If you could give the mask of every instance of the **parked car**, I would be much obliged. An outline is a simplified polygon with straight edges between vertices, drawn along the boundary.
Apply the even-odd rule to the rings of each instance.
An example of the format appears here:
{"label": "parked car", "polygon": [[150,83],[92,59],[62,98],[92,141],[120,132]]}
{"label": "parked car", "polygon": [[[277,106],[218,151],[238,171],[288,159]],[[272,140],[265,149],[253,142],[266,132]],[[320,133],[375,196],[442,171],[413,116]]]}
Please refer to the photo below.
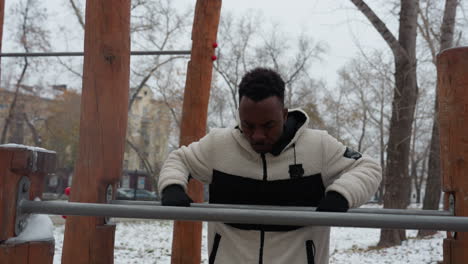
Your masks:
{"label": "parked car", "polygon": [[158,199],[157,195],[153,192],[143,189],[135,189],[137,190],[130,188],[118,188],[117,190],[116,199],[121,200],[140,200],[153,201],[158,200]]}
{"label": "parked car", "polygon": [[117,189],[116,198],[118,200],[133,200],[134,193],[134,189],[128,188],[119,188]]}

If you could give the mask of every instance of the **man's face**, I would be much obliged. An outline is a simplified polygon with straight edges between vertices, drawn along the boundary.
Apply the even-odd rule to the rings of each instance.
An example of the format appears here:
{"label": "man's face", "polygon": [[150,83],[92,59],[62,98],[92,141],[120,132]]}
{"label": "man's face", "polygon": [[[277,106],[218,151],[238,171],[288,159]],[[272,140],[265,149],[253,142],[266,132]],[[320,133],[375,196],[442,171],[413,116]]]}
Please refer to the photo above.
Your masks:
{"label": "man's face", "polygon": [[288,111],[283,106],[279,98],[275,96],[272,96],[260,101],[256,102],[244,95],[241,99],[239,107],[240,125],[244,135],[248,140],[255,151],[259,153],[266,153],[271,151],[274,144],[278,141],[283,131],[283,126],[286,120]]}

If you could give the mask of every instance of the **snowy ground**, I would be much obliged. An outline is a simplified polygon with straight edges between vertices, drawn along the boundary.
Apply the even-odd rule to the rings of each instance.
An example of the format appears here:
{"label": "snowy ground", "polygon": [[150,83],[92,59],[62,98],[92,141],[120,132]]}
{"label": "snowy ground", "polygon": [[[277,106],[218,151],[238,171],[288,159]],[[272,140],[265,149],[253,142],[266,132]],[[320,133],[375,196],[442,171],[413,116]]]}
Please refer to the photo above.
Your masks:
{"label": "snowy ground", "polygon": [[[436,263],[442,260],[442,243],[446,232],[440,232],[434,236],[427,239],[416,239],[416,230],[407,230],[409,239],[400,246],[382,249],[371,249],[379,241],[380,229],[352,228],[345,228],[337,227],[332,229],[330,250],[331,254],[330,263],[335,264],[351,264],[355,263],[364,264],[369,263],[376,264],[393,264],[406,263],[417,264]],[[115,243],[115,264],[122,264],[136,263],[141,264],[165,264],[170,262],[172,231],[172,221],[158,221],[136,220],[131,222],[121,222],[117,223]],[[64,225],[56,225],[54,231],[56,246],[54,264],[60,264],[64,232]],[[207,263],[206,236],[206,225],[204,225],[203,236],[202,263]]]}

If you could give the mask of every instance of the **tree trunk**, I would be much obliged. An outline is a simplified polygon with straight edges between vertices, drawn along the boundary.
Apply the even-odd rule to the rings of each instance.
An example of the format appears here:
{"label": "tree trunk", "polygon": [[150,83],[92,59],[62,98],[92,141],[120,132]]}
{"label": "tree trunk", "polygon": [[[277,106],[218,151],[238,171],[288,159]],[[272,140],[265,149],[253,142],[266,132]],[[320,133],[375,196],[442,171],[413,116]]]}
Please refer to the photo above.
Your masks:
{"label": "tree trunk", "polygon": [[12,125],[10,130],[11,132],[9,136],[8,142],[11,143],[19,144],[23,145],[24,143],[24,121],[22,117],[24,112],[23,103],[22,101],[14,110],[14,112],[12,116]]}
{"label": "tree trunk", "polygon": [[[416,62],[415,55],[416,51],[417,19],[417,14],[418,0],[402,0],[401,4],[399,34],[399,44],[405,50],[405,54],[399,53],[395,57],[395,84],[396,84],[392,106],[392,115],[390,125],[390,131],[387,152],[387,166],[385,172],[386,176],[385,181],[384,208],[396,208],[405,209],[409,204],[409,200],[411,193],[411,179],[408,173],[409,154],[412,132],[412,126],[418,93],[416,73]],[[399,245],[406,237],[405,230],[394,230],[382,229],[379,244],[379,246],[388,246]]]}
{"label": "tree trunk", "polygon": [[[438,92],[436,88],[436,94],[433,126],[432,129],[432,134],[430,146],[430,150],[428,176],[423,204],[423,209],[428,210],[435,210],[439,209],[439,206],[441,194],[441,178],[442,180],[440,161],[440,140],[439,135],[438,112],[438,107],[437,103],[438,97]],[[456,0],[446,0],[444,14],[441,29],[440,49],[441,51],[452,46],[453,40],[457,5],[458,1]],[[436,231],[428,230],[419,230],[418,237],[436,234]]]}
{"label": "tree trunk", "polygon": [[[401,0],[401,6],[399,30],[399,37],[398,41],[383,22],[363,0],[350,0],[368,19],[386,42],[392,51],[394,56],[395,64],[395,83],[394,96],[392,104],[392,115],[390,125],[390,130],[389,139],[387,147],[387,158],[384,176],[384,208],[406,208],[409,202],[411,186],[411,180],[408,174],[409,153],[411,138],[412,125],[417,95],[416,63],[415,54],[416,45],[418,0]],[[406,239],[404,230],[382,230],[379,246],[388,246],[400,244],[402,240]]]}
{"label": "tree trunk", "polygon": [[42,139],[33,123],[30,121],[26,113],[23,112],[23,119],[31,132],[32,138],[35,146],[40,147],[42,144]]}
{"label": "tree trunk", "polygon": [[[420,194],[420,190],[419,186],[418,177],[417,167],[419,162],[412,157],[411,160],[411,164],[410,168],[411,168],[410,178],[411,178],[414,185],[415,192],[416,196],[416,202],[419,203],[419,202],[418,198]],[[411,155],[415,155],[414,153]],[[414,149],[413,150],[414,152]],[[410,191],[411,193],[411,190]],[[411,199],[410,200],[411,202]]]}
{"label": "tree trunk", "polygon": [[[379,129],[380,133],[379,137],[380,141],[380,162],[382,170],[384,173],[386,167],[385,156],[385,148],[386,148],[384,140],[385,135],[384,134],[384,103],[382,100],[380,110],[380,116]],[[379,187],[378,192],[378,203],[381,204],[383,203],[384,190],[385,174],[384,174],[382,178],[382,182]],[[381,98],[384,98],[383,94]]]}
{"label": "tree trunk", "polygon": [[10,124],[13,120],[15,116],[16,106],[19,94],[21,84],[24,78],[29,65],[29,63],[27,57],[25,57],[24,60],[24,64],[19,78],[16,84],[15,94],[14,95],[8,111],[8,113],[3,126],[2,132],[0,138],[0,144],[2,144],[6,143],[7,134],[9,129]]}
{"label": "tree trunk", "polygon": [[[411,179],[408,173],[409,154],[412,124],[414,117],[414,110],[417,97],[416,74],[415,64],[405,59],[403,62],[396,61],[396,84],[394,96],[394,100],[392,104],[392,114],[389,139],[387,150],[387,165],[385,173],[386,176],[385,181],[384,208],[396,208],[405,209],[409,204],[409,200],[411,192]],[[406,240],[405,230],[388,230],[382,229],[379,246],[391,246],[401,244],[401,241]],[[402,16],[405,12],[402,5]]]}

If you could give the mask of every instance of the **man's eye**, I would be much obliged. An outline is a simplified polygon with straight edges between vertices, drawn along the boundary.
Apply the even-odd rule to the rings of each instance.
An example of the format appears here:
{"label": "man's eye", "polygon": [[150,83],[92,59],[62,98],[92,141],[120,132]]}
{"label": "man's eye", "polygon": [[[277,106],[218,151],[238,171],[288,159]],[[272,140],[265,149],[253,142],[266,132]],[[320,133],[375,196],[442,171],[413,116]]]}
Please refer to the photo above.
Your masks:
{"label": "man's eye", "polygon": [[248,124],[244,124],[243,127],[245,129],[253,129],[253,126]]}

